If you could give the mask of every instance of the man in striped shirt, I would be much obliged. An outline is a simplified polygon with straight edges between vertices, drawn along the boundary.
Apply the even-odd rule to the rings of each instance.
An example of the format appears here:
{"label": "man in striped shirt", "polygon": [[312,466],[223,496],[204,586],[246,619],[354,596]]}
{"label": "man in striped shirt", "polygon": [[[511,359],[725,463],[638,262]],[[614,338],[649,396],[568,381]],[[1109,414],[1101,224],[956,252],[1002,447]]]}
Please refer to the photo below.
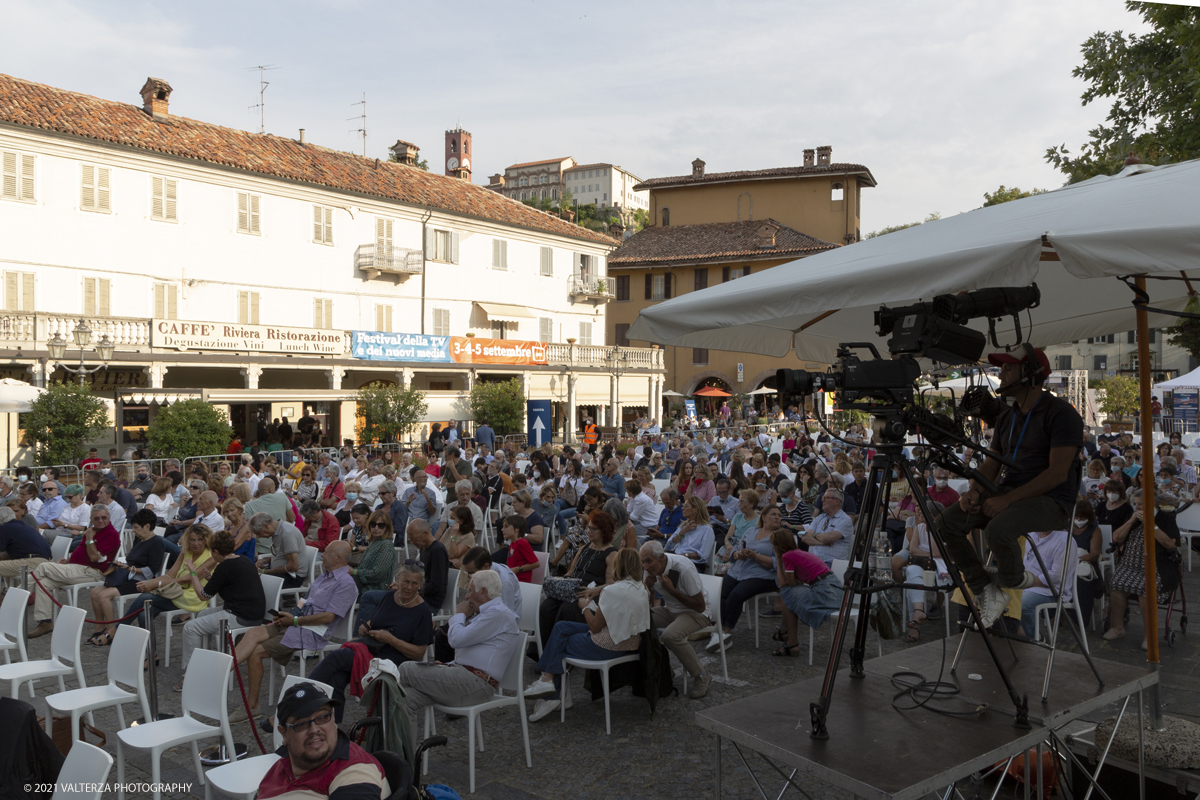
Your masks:
{"label": "man in striped shirt", "polygon": [[260,783],[257,796],[262,799],[281,798],[288,800],[378,800],[392,793],[379,761],[351,741],[347,734],[338,729],[332,712],[337,704],[312,683],[304,682],[293,685],[280,700],[275,717],[284,743],[276,753],[281,757],[269,770]]}

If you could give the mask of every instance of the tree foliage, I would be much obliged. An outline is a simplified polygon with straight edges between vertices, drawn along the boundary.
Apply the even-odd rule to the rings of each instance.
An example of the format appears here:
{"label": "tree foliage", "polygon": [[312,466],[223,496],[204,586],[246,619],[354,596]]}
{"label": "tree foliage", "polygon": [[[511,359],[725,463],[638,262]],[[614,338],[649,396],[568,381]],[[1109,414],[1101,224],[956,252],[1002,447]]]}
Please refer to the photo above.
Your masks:
{"label": "tree foliage", "polygon": [[360,388],[356,394],[357,412],[362,424],[361,436],[364,440],[385,443],[398,441],[413,430],[424,418],[429,407],[422,390],[413,388],[405,389],[402,385],[387,383],[375,383]]}
{"label": "tree foliage", "polygon": [[182,401],[159,409],[147,431],[147,437],[151,450],[157,457],[181,459],[192,456],[217,454],[225,452],[234,435],[234,431],[225,412],[198,398]]}
{"label": "tree foliage", "polygon": [[987,207],[997,205],[1035,195],[1044,193],[1048,190],[1040,189],[1033,189],[1029,191],[1023,191],[1018,187],[1013,187],[1009,188],[1001,184],[995,192],[989,193],[984,191],[984,197],[985,201],[982,207]]}
{"label": "tree foliage", "polygon": [[1096,386],[1100,412],[1120,420],[1136,415],[1140,406],[1140,386],[1137,377],[1129,375],[1118,375],[1096,382]]}
{"label": "tree foliage", "polygon": [[925,220],[916,222],[891,226],[875,231],[870,232],[865,236],[866,240],[909,228],[918,226],[922,224],[940,220],[941,216],[939,212],[933,212],[927,216]]}
{"label": "tree foliage", "polygon": [[1046,159],[1068,176],[1071,184],[1097,175],[1118,172],[1126,155],[1133,153],[1147,163],[1171,163],[1200,157],[1200,40],[1200,7],[1136,2],[1126,2],[1127,10],[1139,14],[1152,30],[1142,35],[1117,32],[1097,32],[1082,45],[1083,63],[1071,73],[1089,83],[1082,96],[1083,106],[1109,97],[1113,101],[1106,120],[1089,131],[1089,138],[1074,155],[1063,145],[1048,149]]}
{"label": "tree foliage", "polygon": [[85,443],[95,439],[110,426],[107,405],[94,395],[90,386],[73,383],[51,384],[31,405],[31,410],[24,416],[24,424],[27,435],[34,443],[38,463],[45,465],[78,464],[82,457]]}
{"label": "tree foliage", "polygon": [[497,382],[476,382],[471,390],[470,405],[475,420],[481,423],[486,420],[495,432],[501,436],[524,431],[526,399],[519,379],[514,378],[507,381]]}
{"label": "tree foliage", "polygon": [[[1169,336],[1168,343],[1183,348],[1194,358],[1200,361],[1200,320],[1196,319],[1180,318],[1176,326],[1166,328],[1164,332]],[[1191,313],[1200,313],[1200,302],[1194,297],[1187,302],[1185,311]]]}

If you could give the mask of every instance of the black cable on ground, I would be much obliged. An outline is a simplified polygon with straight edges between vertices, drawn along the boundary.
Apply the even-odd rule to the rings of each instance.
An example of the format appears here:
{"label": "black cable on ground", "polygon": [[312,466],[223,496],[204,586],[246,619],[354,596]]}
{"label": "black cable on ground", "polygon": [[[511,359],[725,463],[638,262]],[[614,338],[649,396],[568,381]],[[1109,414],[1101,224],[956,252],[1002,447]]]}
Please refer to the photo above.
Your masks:
{"label": "black cable on ground", "polygon": [[[956,699],[962,702],[971,702],[959,696],[961,689],[956,685],[942,680],[945,670],[947,651],[947,639],[943,636],[943,652],[941,669],[936,680],[930,681],[922,674],[912,670],[903,670],[893,673],[890,678],[894,686],[903,687],[893,696],[892,704],[895,709],[903,712],[924,708],[935,713],[953,717],[970,717],[980,714],[988,708],[987,704],[980,704],[970,711],[954,711],[938,708],[927,704],[936,699],[943,700]],[[905,697],[911,698],[913,705],[902,705],[898,702]],[[949,613],[948,607],[943,613]]]}

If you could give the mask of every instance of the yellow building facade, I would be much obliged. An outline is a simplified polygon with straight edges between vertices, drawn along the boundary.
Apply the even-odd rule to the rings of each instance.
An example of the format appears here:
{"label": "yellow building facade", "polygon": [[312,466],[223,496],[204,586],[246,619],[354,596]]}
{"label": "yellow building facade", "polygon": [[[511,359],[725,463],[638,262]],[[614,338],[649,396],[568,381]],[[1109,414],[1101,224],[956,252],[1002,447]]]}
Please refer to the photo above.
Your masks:
{"label": "yellow building facade", "polygon": [[[862,189],[877,185],[869,170],[860,164],[833,163],[831,147],[806,150],[804,166],[721,173],[706,173],[704,161],[695,160],[691,175],[650,179],[635,188],[649,190],[651,225],[626,240],[608,259],[609,279],[614,282],[616,299],[606,309],[609,341],[622,346],[648,344],[629,341],[625,334],[642,309],[687,292],[697,291],[859,240]],[[702,386],[716,386],[737,395],[772,384],[776,368],[804,366],[754,354],[667,346],[665,350],[666,388],[688,396]]]}

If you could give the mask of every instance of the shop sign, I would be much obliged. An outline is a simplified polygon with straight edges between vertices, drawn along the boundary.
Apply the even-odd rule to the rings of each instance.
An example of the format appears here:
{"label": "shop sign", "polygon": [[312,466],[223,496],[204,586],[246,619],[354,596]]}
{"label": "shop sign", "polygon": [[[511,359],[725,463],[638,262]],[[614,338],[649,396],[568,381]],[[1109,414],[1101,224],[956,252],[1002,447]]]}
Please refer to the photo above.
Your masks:
{"label": "shop sign", "polygon": [[352,355],[356,358],[368,360],[484,364],[543,365],[547,363],[547,349],[543,342],[462,337],[452,337],[383,332],[353,331],[352,336]]}
{"label": "shop sign", "polygon": [[545,343],[528,341],[458,337],[451,337],[451,356],[456,363],[508,364],[530,365],[547,363]]}
{"label": "shop sign", "polygon": [[151,346],[181,350],[202,350],[329,355],[343,355],[345,351],[345,335],[343,331],[263,325],[250,325],[154,319],[151,328]]}
{"label": "shop sign", "polygon": [[352,354],[355,358],[371,360],[421,362],[451,362],[449,345],[450,337],[444,336],[382,332],[352,331]]}
{"label": "shop sign", "polygon": [[[144,370],[113,370],[109,369],[96,372],[85,376],[83,381],[94,389],[104,389],[116,387],[148,387],[148,376]],[[73,384],[78,382],[78,375],[58,369],[51,375],[50,382],[58,384]]]}

